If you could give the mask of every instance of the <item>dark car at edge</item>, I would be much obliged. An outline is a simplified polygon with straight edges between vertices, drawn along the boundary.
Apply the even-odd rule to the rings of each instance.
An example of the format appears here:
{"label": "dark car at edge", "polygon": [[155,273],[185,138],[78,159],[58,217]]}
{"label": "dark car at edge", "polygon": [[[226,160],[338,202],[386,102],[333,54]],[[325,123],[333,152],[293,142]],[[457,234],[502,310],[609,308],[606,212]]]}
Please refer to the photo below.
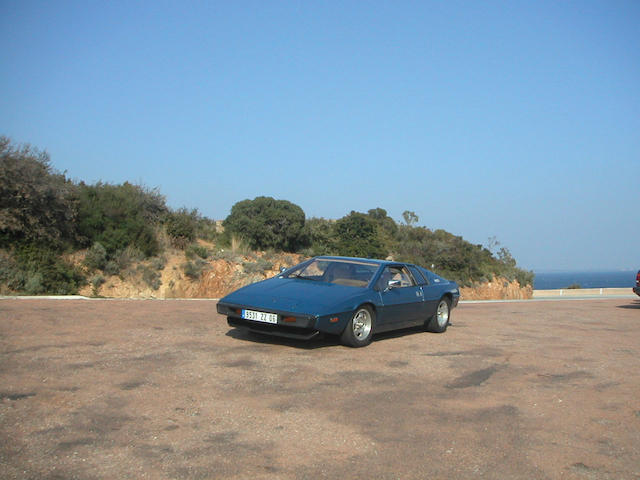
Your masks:
{"label": "dark car at edge", "polygon": [[449,323],[452,309],[457,306],[460,295],[458,285],[422,267],[402,262],[345,257],[322,256],[310,259],[284,271],[275,277],[240,288],[221,299],[217,305],[217,312],[226,317],[230,326],[264,334],[300,339],[310,339],[323,334],[339,336],[344,344],[355,347],[367,346],[375,333],[422,325],[427,331],[440,333],[445,331]]}

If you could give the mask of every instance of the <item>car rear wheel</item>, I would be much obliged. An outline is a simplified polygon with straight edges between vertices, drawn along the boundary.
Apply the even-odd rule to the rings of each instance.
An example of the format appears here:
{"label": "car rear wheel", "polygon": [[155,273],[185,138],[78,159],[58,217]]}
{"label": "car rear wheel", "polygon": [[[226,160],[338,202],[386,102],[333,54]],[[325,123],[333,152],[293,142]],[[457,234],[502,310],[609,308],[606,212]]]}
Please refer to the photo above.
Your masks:
{"label": "car rear wheel", "polygon": [[357,309],[352,318],[347,325],[341,336],[341,339],[344,344],[353,347],[362,347],[368,345],[371,341],[373,334],[375,319],[375,315],[372,309],[367,306],[362,306]]}
{"label": "car rear wheel", "polygon": [[426,330],[430,332],[439,333],[444,332],[449,324],[451,312],[451,302],[446,296],[439,301],[436,313],[425,324]]}

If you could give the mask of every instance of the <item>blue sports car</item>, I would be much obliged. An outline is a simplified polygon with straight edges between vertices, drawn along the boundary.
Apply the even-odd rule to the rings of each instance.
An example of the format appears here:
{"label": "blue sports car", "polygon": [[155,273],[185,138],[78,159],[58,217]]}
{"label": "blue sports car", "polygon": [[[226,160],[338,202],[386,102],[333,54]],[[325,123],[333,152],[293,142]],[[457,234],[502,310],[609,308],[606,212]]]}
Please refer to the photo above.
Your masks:
{"label": "blue sports car", "polygon": [[405,263],[357,258],[323,256],[313,258],[282,272],[275,277],[246,286],[222,298],[217,305],[217,312],[226,316],[230,326],[261,333],[301,339],[310,339],[322,333],[338,335],[347,346],[360,347],[368,345],[374,333],[420,325],[430,332],[444,332],[448,326],[452,309],[458,304],[459,290],[456,283],[445,279],[424,268]]}

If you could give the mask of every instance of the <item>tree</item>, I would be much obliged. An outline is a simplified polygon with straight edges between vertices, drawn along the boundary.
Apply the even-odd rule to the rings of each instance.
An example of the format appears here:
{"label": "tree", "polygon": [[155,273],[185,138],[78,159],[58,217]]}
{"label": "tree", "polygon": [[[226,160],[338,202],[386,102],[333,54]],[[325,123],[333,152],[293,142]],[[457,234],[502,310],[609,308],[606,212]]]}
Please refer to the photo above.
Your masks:
{"label": "tree", "polygon": [[0,244],[6,245],[17,242],[36,242],[56,246],[72,243],[75,237],[75,225],[76,207],[75,188],[72,182],[66,179],[65,175],[57,172],[51,166],[48,154],[27,145],[18,147],[12,146],[8,137],[0,137]]}
{"label": "tree", "polygon": [[260,196],[252,200],[247,199],[239,202],[234,205],[229,216],[224,220],[223,224],[227,238],[236,236],[246,241],[252,249],[263,250],[271,248],[284,251],[293,252],[305,245],[304,227],[305,223],[305,215],[303,210],[298,206],[286,200],[277,200],[271,197]]}
{"label": "tree", "polygon": [[405,210],[402,215],[406,225],[411,226],[419,221],[419,217],[412,211],[411,211]]}
{"label": "tree", "polygon": [[374,209],[370,209],[367,214],[375,221],[380,229],[389,236],[392,237],[397,233],[398,227],[395,221],[388,215],[386,210],[381,208]]}
{"label": "tree", "polygon": [[398,226],[394,220],[388,215],[386,210],[381,208],[376,208],[368,210],[368,216],[376,222],[378,229],[378,235],[380,240],[384,246],[385,251],[388,252],[393,250],[394,240],[398,230]]}
{"label": "tree", "polygon": [[352,211],[350,214],[340,219],[336,222],[335,229],[337,240],[337,249],[340,255],[373,258],[379,258],[386,257],[387,253],[380,238],[376,222],[368,215],[358,212]]}

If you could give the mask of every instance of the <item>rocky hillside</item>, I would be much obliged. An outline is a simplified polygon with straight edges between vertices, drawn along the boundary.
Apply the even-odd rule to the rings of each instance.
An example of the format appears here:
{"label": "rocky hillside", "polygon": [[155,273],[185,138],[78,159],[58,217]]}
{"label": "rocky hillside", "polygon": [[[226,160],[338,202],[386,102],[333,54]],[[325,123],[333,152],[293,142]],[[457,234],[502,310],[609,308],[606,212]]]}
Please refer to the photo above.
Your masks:
{"label": "rocky hillside", "polygon": [[479,284],[472,287],[463,287],[460,289],[461,293],[461,299],[466,300],[509,300],[530,299],[533,295],[533,290],[531,285],[521,286],[517,280],[510,281],[501,277],[494,277],[492,281]]}
{"label": "rocky hillside", "polygon": [[[220,251],[204,258],[188,259],[182,250],[173,250],[165,252],[162,268],[158,268],[157,261],[143,261],[131,266],[124,272],[119,275],[105,276],[104,272],[92,277],[90,284],[80,289],[80,295],[116,298],[156,298],[160,299],[181,298],[219,298],[236,289],[248,284],[274,276],[284,267],[288,268],[302,261],[303,257],[297,254],[280,254],[262,252],[238,253]],[[206,248],[210,246],[200,240],[201,245]]]}
{"label": "rocky hillside", "polygon": [[[293,266],[304,259],[303,255],[261,252],[239,253],[220,251],[206,258],[188,259],[182,250],[172,250],[165,253],[163,265],[152,261],[143,261],[131,266],[124,272],[118,275],[107,276],[103,273],[93,277],[90,284],[80,289],[80,295],[116,298],[155,298],[160,299],[183,298],[220,298],[230,292],[245,285],[277,275],[281,268]],[[494,277],[492,281],[472,287],[461,288],[461,297],[468,300],[487,299],[525,299],[533,297],[531,286],[522,287],[515,281],[510,282],[505,279]],[[213,246],[201,241],[201,246],[206,249]]]}

